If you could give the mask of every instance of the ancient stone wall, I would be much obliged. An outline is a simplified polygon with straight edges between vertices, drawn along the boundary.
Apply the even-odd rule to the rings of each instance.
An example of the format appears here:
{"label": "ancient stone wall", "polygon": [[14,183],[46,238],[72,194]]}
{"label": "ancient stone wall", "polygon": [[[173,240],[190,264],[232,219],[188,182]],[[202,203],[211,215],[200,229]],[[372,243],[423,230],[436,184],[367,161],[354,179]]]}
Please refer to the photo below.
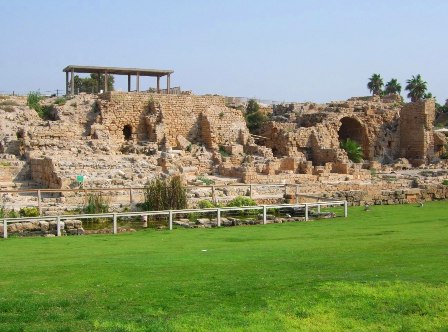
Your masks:
{"label": "ancient stone wall", "polygon": [[407,158],[414,166],[418,166],[424,163],[431,161],[434,156],[434,135],[432,130],[435,117],[435,103],[434,99],[427,100],[406,104],[400,112],[400,125],[401,129],[400,136],[400,148],[401,156]]}
{"label": "ancient stone wall", "polygon": [[181,135],[190,141],[201,141],[200,118],[202,113],[206,113],[207,109],[211,106],[225,107],[225,98],[220,96],[171,95],[162,94],[142,93],[109,92],[102,95],[101,108],[101,116],[100,121],[109,132],[111,137],[120,140],[125,138],[123,131],[126,125],[131,127],[131,139],[139,141],[149,140],[154,141],[158,141],[165,140],[165,144],[172,147],[177,145],[176,136]]}
{"label": "ancient stone wall", "polygon": [[37,182],[43,186],[49,188],[53,189],[57,189],[62,188],[63,183],[61,178],[57,176],[55,169],[53,160],[49,158],[30,158],[31,173],[31,177]]}

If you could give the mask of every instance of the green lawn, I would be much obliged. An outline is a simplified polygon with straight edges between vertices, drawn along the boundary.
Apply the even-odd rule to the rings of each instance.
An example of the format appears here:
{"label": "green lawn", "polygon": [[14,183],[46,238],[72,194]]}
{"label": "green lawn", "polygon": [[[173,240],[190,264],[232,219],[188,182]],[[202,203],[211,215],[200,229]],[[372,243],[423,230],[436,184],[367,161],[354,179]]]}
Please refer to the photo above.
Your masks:
{"label": "green lawn", "polygon": [[287,331],[448,331],[448,202],[434,202],[421,208],[414,205],[396,206],[373,206],[367,213],[361,208],[349,208],[349,217],[309,222],[212,229],[179,229],[171,232],[150,230],[127,234],[50,238],[12,238],[0,241],[0,331]]}

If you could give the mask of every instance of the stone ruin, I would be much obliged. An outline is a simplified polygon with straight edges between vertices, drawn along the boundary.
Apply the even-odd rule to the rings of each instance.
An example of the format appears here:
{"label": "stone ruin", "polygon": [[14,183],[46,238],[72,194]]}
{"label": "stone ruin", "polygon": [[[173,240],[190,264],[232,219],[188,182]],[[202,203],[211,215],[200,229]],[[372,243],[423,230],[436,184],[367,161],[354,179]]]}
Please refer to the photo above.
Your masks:
{"label": "stone ruin", "polygon": [[[194,182],[198,176],[206,176],[227,182],[300,184],[303,190],[324,191],[333,186],[353,188],[358,184],[372,185],[372,170],[379,171],[415,167],[435,162],[444,150],[446,140],[444,135],[433,131],[435,105],[432,99],[404,105],[398,96],[352,98],[346,101],[325,104],[305,103],[273,106],[269,120],[255,136],[249,132],[242,111],[226,106],[226,98],[221,96],[172,95],[149,93],[108,92],[97,95],[80,94],[66,101],[65,105],[57,106],[51,97],[43,101],[52,108],[49,121],[40,119],[34,111],[25,106],[25,97],[13,97],[0,99],[0,150],[2,161],[0,180],[2,189],[42,187],[59,189],[79,187],[75,176],[84,175],[87,186],[96,188],[142,186],[154,177],[181,174],[187,181]],[[365,162],[356,164],[349,160],[346,152],[340,148],[340,140],[350,138],[361,144]],[[12,100],[6,108],[4,100]]]}

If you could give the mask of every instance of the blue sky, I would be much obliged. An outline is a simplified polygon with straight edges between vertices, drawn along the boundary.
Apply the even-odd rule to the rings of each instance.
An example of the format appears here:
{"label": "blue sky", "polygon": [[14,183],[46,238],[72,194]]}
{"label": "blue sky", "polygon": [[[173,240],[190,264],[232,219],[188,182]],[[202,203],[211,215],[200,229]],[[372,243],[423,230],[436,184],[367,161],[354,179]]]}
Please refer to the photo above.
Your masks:
{"label": "blue sky", "polygon": [[[179,86],[198,94],[213,93],[231,96],[253,97],[283,101],[314,101],[323,102],[370,94],[366,87],[368,77],[373,73],[380,73],[384,79],[397,78],[404,88],[406,79],[420,73],[428,83],[429,90],[442,102],[448,97],[448,51],[446,19],[448,15],[448,0],[405,1],[397,0],[279,1],[250,0],[192,1],[132,1],[50,0],[44,1],[0,0],[0,50],[0,91],[19,91],[64,89],[65,76],[62,70],[68,64],[174,69],[171,86]],[[126,79],[116,77],[117,88],[126,89]],[[153,80],[147,79],[140,84],[144,88],[156,85]]]}

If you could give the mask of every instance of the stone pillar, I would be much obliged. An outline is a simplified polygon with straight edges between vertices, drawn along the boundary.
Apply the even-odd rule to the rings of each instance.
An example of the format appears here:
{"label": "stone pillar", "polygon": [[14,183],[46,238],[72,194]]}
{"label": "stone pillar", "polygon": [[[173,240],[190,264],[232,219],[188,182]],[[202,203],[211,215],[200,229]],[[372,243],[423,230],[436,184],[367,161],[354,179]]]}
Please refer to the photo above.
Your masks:
{"label": "stone pillar", "polygon": [[128,92],[132,91],[131,90],[131,76],[132,75],[128,74]]}
{"label": "stone pillar", "polygon": [[160,93],[160,76],[157,76],[157,91],[156,89],[157,93]]}

